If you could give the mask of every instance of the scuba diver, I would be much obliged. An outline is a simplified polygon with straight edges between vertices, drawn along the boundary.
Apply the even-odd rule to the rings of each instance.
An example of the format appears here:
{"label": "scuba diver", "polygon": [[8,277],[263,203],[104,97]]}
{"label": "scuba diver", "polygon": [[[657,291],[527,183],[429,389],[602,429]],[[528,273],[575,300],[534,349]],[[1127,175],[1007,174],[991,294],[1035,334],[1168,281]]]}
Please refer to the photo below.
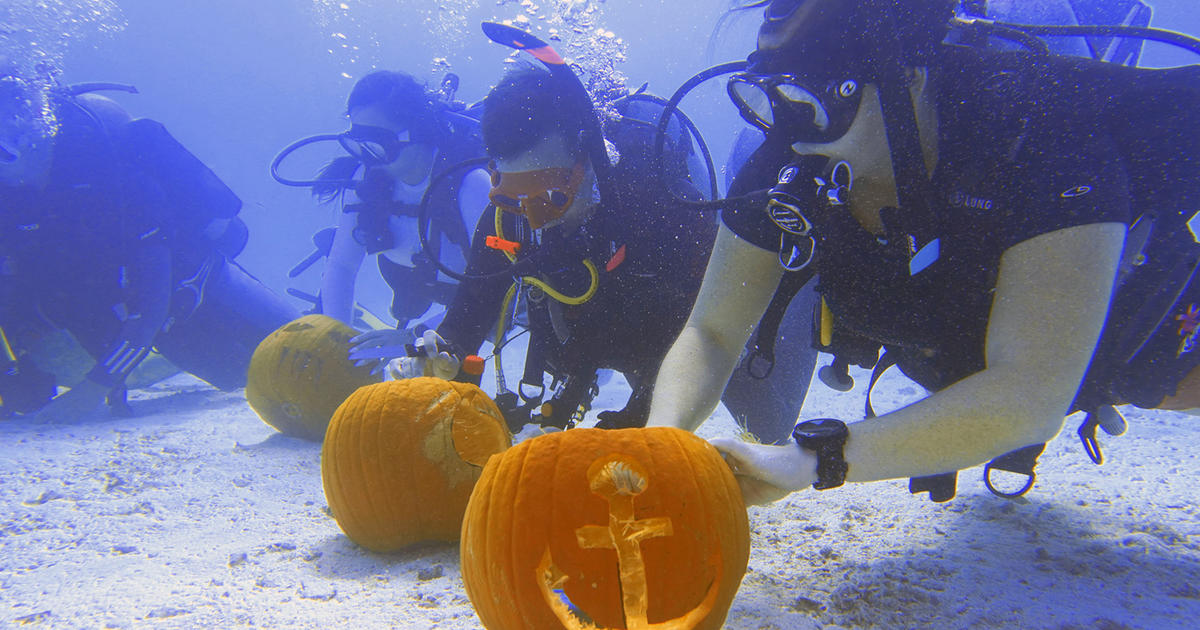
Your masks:
{"label": "scuba diver", "polygon": [[[1177,404],[1200,362],[1200,286],[1196,210],[1200,205],[1200,65],[1158,71],[1128,67],[1109,55],[1086,59],[1054,54],[1040,37],[1085,36],[1093,51],[1121,51],[1129,38],[1158,40],[1200,51],[1200,41],[1123,20],[1146,19],[1133,1],[1113,26],[1022,25],[954,13],[954,0],[772,0],[751,3],[765,12],[748,68],[730,78],[726,89],[743,117],[765,132],[765,139],[737,176],[733,189],[754,192],[727,201],[702,290],[686,327],[663,361],[648,423],[694,429],[711,413],[749,331],[786,275],[815,269],[821,301],[816,341],[843,374],[848,364],[873,370],[871,383],[893,365],[933,394],[915,403],[876,417],[868,399],[865,420],[849,424],[833,417],[802,421],[794,428],[795,445],[764,445],[717,437],[711,442],[725,454],[749,502],[764,503],[809,486],[822,490],[854,482],[910,477],[910,490],[940,502],[955,496],[955,471],[987,462],[987,487],[1001,496],[1020,496],[1032,486],[1037,456],[1074,410],[1086,412],[1079,434],[1090,457],[1101,462],[1096,427],[1114,436],[1125,429],[1116,403],[1152,408]],[[992,485],[995,470],[1015,472],[1025,485],[1014,491]]]}
{"label": "scuba diver", "polygon": [[[602,122],[575,73],[544,43],[517,29],[489,23],[483,29],[493,40],[526,50],[547,66],[521,65],[509,71],[483,101],[482,133],[490,160],[490,205],[477,225],[461,286],[437,331],[426,332],[409,354],[390,363],[389,372],[395,378],[429,375],[478,381],[483,366],[474,354],[491,334],[497,347],[504,346],[515,312],[526,318],[529,337],[523,376],[516,392],[509,391],[498,366],[497,401],[514,432],[529,422],[561,428],[577,425],[597,392],[597,370],[610,369],[623,374],[633,390],[623,410],[599,413],[600,428],[638,427],[645,423],[650,391],[663,353],[681,328],[695,296],[716,229],[715,216],[681,205],[681,200],[702,200],[688,165],[691,143],[679,120],[669,123],[662,161],[654,159],[655,126],[664,107],[653,96],[639,92],[617,100]],[[552,377],[549,388],[543,387],[546,373]]]}
{"label": "scuba diver", "polygon": [[[458,170],[440,186],[430,187],[431,176],[483,155],[477,121],[465,105],[455,100],[458,77],[448,73],[437,92],[429,91],[408,73],[379,70],[365,75],[355,84],[347,100],[348,132],[303,138],[283,150],[272,164],[272,174],[284,185],[310,187],[321,201],[339,200],[343,206],[335,230],[320,232],[314,239],[320,251],[290,273],[294,278],[323,254],[328,256],[315,310],[354,326],[355,322],[355,282],[366,255],[377,255],[378,269],[394,294],[390,312],[398,322],[398,330],[378,329],[356,338],[354,357],[361,363],[374,362],[361,354],[402,350],[404,342],[413,340],[406,324],[426,314],[432,304],[449,304],[457,286],[454,280],[438,274],[437,260],[461,266],[470,248],[470,230],[487,204],[488,173],[481,168]],[[348,155],[333,159],[314,180],[296,181],[279,174],[280,163],[299,147],[335,140]],[[423,201],[433,210],[427,247],[422,247],[417,236],[417,217]]]}
{"label": "scuba diver", "polygon": [[[113,100],[95,93],[100,90],[135,90],[112,83],[50,87],[47,109],[41,109],[43,82],[0,70],[0,329],[0,400],[6,413],[36,414],[38,420],[72,420],[96,408],[106,397],[116,413],[130,413],[125,396],[125,378],[155,349],[177,367],[225,390],[244,386],[251,353],[268,333],[299,315],[287,303],[232,260],[246,246],[247,230],[237,215],[242,202],[222,181],[153,119],[134,119]],[[67,330],[96,362],[82,381],[65,383],[71,389],[57,396],[55,370],[34,360],[40,344],[53,330]]]}

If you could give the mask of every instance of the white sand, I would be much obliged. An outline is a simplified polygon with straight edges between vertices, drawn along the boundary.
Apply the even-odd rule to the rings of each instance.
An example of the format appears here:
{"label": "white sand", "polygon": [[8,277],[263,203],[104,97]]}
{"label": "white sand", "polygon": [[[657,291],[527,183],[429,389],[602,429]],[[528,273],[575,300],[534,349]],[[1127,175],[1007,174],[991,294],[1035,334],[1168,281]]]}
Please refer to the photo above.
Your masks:
{"label": "white sand", "polygon": [[[260,422],[238,393],[221,393],[183,375],[132,394],[136,418],[114,419],[102,411],[78,425],[33,426],[21,419],[0,422],[0,627],[107,628],[176,628],[257,626],[275,628],[479,628],[461,585],[456,547],[444,544],[385,556],[366,552],[344,537],[327,511],[320,480],[319,445],[282,436]],[[746,630],[808,628],[1196,628],[1200,617],[1200,524],[1195,503],[1200,460],[1195,453],[1199,418],[1131,410],[1127,436],[1102,439],[1109,461],[1099,468],[1086,459],[1075,436],[1075,417],[1041,460],[1039,483],[1024,501],[1007,501],[987,494],[977,469],[960,474],[959,497],[941,506],[910,496],[901,481],[797,493],[772,507],[751,509],[753,536],[750,566],[726,626]],[[806,408],[847,418],[861,413],[861,391],[839,396],[817,385]],[[887,377],[875,393],[876,405],[887,410],[917,392],[900,379]],[[604,389],[598,408],[617,406],[628,391],[617,381]],[[733,423],[724,415],[707,424],[701,434],[729,433]]]}

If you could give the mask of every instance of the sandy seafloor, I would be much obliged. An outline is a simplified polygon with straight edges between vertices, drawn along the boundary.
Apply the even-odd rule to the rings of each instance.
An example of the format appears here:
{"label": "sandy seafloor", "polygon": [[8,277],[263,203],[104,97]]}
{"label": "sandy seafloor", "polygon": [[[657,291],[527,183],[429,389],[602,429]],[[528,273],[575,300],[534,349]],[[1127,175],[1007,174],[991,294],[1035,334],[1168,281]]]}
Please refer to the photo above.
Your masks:
{"label": "sandy seafloor", "polygon": [[[102,411],[77,424],[34,426],[21,418],[0,422],[0,627],[105,628],[480,628],[461,583],[456,545],[436,545],[389,555],[372,554],[350,543],[330,517],[322,491],[318,444],[285,437],[259,421],[239,392],[223,393],[183,374],[131,395],[136,418],[115,418]],[[750,566],[727,620],[727,628],[743,630],[830,628],[1200,628],[1200,518],[1196,507],[1200,418],[1171,413],[1128,410],[1131,428],[1123,438],[1102,438],[1108,461],[1098,468],[1083,455],[1072,418],[1041,460],[1039,482],[1025,500],[1011,501],[991,496],[980,482],[980,468],[960,474],[959,497],[941,506],[909,495],[904,481],[856,485],[827,492],[806,491],[750,512],[753,539]],[[817,384],[805,405],[809,414],[861,418],[862,388],[840,395]],[[875,406],[886,411],[917,395],[914,386],[890,375],[874,391]],[[618,378],[603,389],[596,410],[621,406],[628,392]],[[700,430],[704,436],[733,432],[735,425],[723,410]]]}

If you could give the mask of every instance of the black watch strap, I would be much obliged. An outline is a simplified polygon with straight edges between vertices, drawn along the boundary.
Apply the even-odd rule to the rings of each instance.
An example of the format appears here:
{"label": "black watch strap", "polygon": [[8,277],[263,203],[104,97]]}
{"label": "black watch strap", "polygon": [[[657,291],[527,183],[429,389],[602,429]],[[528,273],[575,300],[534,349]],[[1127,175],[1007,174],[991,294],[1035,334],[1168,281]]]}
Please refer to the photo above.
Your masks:
{"label": "black watch strap", "polygon": [[799,446],[814,453],[817,458],[817,480],[813,485],[814,489],[821,490],[839,487],[844,484],[848,468],[844,455],[844,449],[848,436],[847,426],[842,421],[834,419],[818,419],[803,422],[796,426],[793,432],[793,437]]}

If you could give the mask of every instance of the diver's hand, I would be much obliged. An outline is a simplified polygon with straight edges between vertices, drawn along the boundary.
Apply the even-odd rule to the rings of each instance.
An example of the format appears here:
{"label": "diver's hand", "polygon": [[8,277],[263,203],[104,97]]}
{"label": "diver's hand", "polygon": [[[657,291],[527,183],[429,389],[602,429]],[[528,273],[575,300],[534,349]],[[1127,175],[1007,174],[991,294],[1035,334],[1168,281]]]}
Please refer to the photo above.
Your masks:
{"label": "diver's hand", "polygon": [[46,406],[31,416],[33,422],[46,423],[68,423],[77,421],[87,414],[96,410],[104,401],[110,387],[95,382],[89,379],[85,379],[69,390],[53,398]]}
{"label": "diver's hand", "polygon": [[412,336],[407,332],[394,329],[382,329],[370,331],[359,335],[350,340],[351,346],[347,356],[358,367],[374,363],[372,373],[380,373],[389,361],[397,357],[402,357],[406,354],[405,345]]}
{"label": "diver's hand", "polygon": [[387,364],[387,379],[392,380],[425,376],[431,376],[448,380],[453,379],[459,372],[461,361],[451,353],[441,348],[449,343],[433,330],[426,330],[420,339],[416,340],[414,346],[417,352],[416,356],[406,356],[395,359]]}
{"label": "diver's hand", "polygon": [[794,444],[778,445],[760,444],[727,437],[716,437],[708,441],[721,452],[740,485],[745,503],[749,505],[762,505],[777,501],[794,491],[810,487],[816,480],[816,457]]}

